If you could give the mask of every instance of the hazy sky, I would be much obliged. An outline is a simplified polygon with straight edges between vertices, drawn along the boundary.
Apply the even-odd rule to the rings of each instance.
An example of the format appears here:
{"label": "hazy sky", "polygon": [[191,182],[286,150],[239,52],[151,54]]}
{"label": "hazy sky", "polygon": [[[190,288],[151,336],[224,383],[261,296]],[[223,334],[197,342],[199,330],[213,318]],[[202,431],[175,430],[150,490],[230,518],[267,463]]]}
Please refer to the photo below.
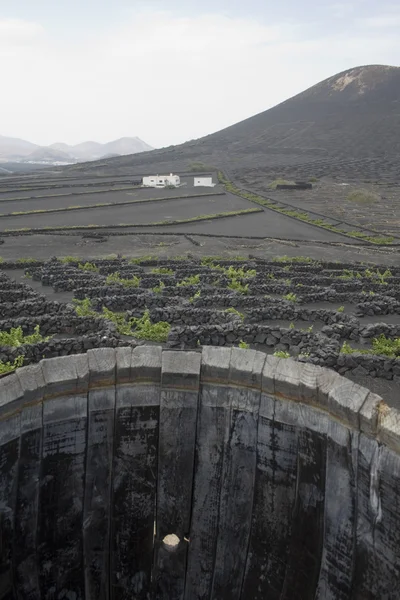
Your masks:
{"label": "hazy sky", "polygon": [[206,135],[266,109],[335,73],[362,64],[400,64],[400,5],[399,1],[351,0],[340,2],[324,0],[211,0],[14,0],[0,0],[0,61],[1,67],[0,134],[23,138],[39,144],[48,144],[58,141],[73,143],[89,140],[104,142],[124,136],[138,136],[153,146],[161,147]]}

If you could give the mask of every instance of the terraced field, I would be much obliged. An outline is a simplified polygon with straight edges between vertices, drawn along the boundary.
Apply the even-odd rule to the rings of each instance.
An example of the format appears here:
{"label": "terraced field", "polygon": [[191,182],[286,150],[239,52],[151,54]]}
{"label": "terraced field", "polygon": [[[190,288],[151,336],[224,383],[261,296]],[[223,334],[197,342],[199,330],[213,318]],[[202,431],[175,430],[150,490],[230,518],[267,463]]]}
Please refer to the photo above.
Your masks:
{"label": "terraced field", "polygon": [[[51,357],[83,352],[94,347],[114,347],[156,342],[171,348],[198,348],[204,345],[252,347],[285,358],[292,357],[299,361],[329,367],[379,393],[387,402],[399,406],[400,358],[400,267],[318,261],[303,257],[291,258],[284,256],[270,260],[237,258],[159,259],[155,258],[86,260],[69,258],[44,262],[26,261],[3,263],[0,278],[0,323],[1,339],[0,358],[3,372],[16,366],[39,361],[43,357]],[[7,338],[7,332],[20,327],[19,334]],[[21,279],[21,266],[26,272]]]}
{"label": "terraced field", "polygon": [[[170,220],[190,219],[205,215],[231,212],[251,209],[247,202],[234,196],[210,196],[205,197],[197,196],[188,199],[166,200],[161,203],[146,202],[135,205],[131,204],[117,205],[113,204],[103,207],[96,207],[92,209],[72,210],[65,212],[53,212],[5,217],[0,217],[0,228],[10,230],[28,226],[33,229],[73,227],[98,226],[112,227],[116,225],[134,224],[135,225],[162,222]],[[125,196],[125,203],[129,201]]]}
{"label": "terraced field", "polygon": [[[297,191],[279,190],[270,190],[269,185],[277,176],[271,173],[259,174],[250,173],[245,175],[239,175],[237,181],[240,186],[263,194],[275,201],[291,205],[294,209],[312,211],[316,217],[320,216],[340,222],[341,226],[353,228],[358,227],[366,228],[378,233],[391,235],[400,241],[400,183],[370,180],[366,177],[357,181],[353,179],[347,179],[343,174],[336,179],[326,176],[313,183],[313,189]],[[296,173],[287,171],[286,176],[290,179],[296,179]]]}
{"label": "terraced field", "polygon": [[[166,229],[179,234],[202,234],[220,237],[228,236],[345,243],[349,232],[354,244],[361,244],[359,234],[365,242],[370,238],[377,243],[396,243],[396,237],[382,235],[385,231],[364,229],[370,224],[363,218],[359,224],[345,223],[342,215],[337,216],[334,211],[323,216],[324,228],[320,228],[321,215],[313,213],[314,207],[301,206],[302,197],[298,206],[281,204],[282,196],[261,195],[257,201],[255,194],[235,185],[221,172],[216,172],[211,175],[217,184],[214,189],[193,187],[193,176],[182,174],[182,186],[174,189],[150,189],[131,184],[141,178],[135,174],[121,182],[117,175],[114,179],[98,177],[97,184],[90,175],[86,178],[66,177],[60,174],[54,175],[52,179],[38,175],[29,179],[14,177],[0,182],[0,233],[4,241],[15,235],[31,235],[37,232],[43,233],[84,231],[88,229],[112,232],[116,230],[161,232]],[[305,210],[309,212],[307,219],[298,218]],[[394,228],[396,220],[391,218]]]}

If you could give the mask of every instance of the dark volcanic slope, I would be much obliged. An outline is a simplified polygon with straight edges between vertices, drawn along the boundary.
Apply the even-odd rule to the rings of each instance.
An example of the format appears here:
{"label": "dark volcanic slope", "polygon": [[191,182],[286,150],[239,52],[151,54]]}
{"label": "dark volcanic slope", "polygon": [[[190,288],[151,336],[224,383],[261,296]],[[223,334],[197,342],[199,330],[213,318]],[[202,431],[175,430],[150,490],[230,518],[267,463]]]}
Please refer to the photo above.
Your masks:
{"label": "dark volcanic slope", "polygon": [[124,157],[78,167],[86,170],[110,168],[120,170],[134,167],[135,171],[174,168],[179,171],[188,168],[191,162],[199,160],[208,165],[221,166],[237,176],[253,170],[258,173],[298,176],[315,175],[339,175],[357,179],[370,177],[395,179],[399,172],[400,142],[400,68],[376,65],[354,68],[334,76],[271,109],[209,136],[185,144],[135,156]]}

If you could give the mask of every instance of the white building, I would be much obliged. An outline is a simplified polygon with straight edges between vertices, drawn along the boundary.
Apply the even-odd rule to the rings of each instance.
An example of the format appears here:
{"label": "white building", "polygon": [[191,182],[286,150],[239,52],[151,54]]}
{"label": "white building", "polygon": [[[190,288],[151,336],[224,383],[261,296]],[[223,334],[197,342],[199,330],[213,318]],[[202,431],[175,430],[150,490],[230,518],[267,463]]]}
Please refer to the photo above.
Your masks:
{"label": "white building", "polygon": [[212,177],[195,177],[194,180],[194,187],[214,187],[216,184],[212,182]]}
{"label": "white building", "polygon": [[176,187],[180,185],[180,177],[177,175],[173,175],[171,172],[169,175],[165,175],[159,176],[159,175],[143,177],[143,186],[150,187],[160,187],[172,186]]}

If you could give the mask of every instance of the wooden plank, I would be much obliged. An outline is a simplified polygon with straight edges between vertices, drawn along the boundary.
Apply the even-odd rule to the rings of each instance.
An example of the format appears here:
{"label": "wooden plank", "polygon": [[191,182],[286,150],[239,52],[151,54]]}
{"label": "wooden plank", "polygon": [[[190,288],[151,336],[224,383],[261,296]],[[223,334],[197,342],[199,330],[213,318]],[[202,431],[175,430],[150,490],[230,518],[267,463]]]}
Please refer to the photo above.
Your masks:
{"label": "wooden plank", "polygon": [[[129,599],[146,599],[149,591],[152,565],[155,511],[159,413],[159,388],[155,386],[136,386],[128,392],[128,398],[117,397],[117,414],[116,418],[112,505],[113,509],[112,538],[112,598],[116,600]],[[126,400],[131,404],[126,406]]]}
{"label": "wooden plank", "polygon": [[376,552],[374,543],[376,523],[381,516],[381,502],[378,477],[381,449],[376,440],[360,435],[358,459],[357,486],[357,532],[355,554],[355,562],[353,582],[354,598],[358,600],[371,600],[378,597],[377,593],[381,583],[378,578],[375,556]]}
{"label": "wooden plank", "polygon": [[320,571],[323,542],[324,512],[326,468],[326,453],[327,443],[325,434],[302,427],[299,431],[296,493],[296,500],[293,515],[292,529],[290,545],[286,567],[286,574],[282,592],[281,600],[290,600],[299,599],[306,600],[314,598]]}
{"label": "wooden plank", "polygon": [[15,531],[15,518],[17,487],[17,480],[19,453],[20,435],[20,414],[2,417],[0,424],[0,547],[1,551],[0,556],[0,600],[14,600],[14,583],[12,557],[13,559],[13,547]]}
{"label": "wooden plank", "polygon": [[21,415],[21,428],[20,457],[18,469],[18,480],[16,509],[14,554],[16,597],[20,600],[40,600],[39,571],[38,559],[36,550],[37,546],[37,531],[38,515],[40,470],[42,443],[42,403],[23,408]]}
{"label": "wooden plank", "polygon": [[83,537],[85,592],[85,598],[89,600],[109,600],[110,590],[110,505],[114,427],[116,367],[116,352],[112,347],[87,351],[87,360],[89,375],[88,416],[88,438],[87,442],[85,491],[83,515]]}
{"label": "wooden plank", "polygon": [[[157,600],[181,600],[184,594],[187,553],[187,543],[184,539],[189,535],[190,525],[196,430],[201,354],[193,352],[168,352],[163,352],[161,401],[160,410],[159,459],[155,554],[155,561],[153,577],[153,593]],[[176,535],[180,543],[172,547],[162,541],[169,535]]]}
{"label": "wooden plank", "polygon": [[315,598],[319,600],[346,600],[351,597],[352,589],[355,534],[357,516],[356,512],[357,502],[356,496],[357,482],[357,461],[359,434],[332,420],[329,424],[327,447],[327,467],[326,474],[327,486],[325,492],[325,514],[322,562],[317,591]]}
{"label": "wooden plank", "polygon": [[275,405],[274,399],[263,395],[261,401],[257,447],[257,465],[255,487],[255,495],[250,545],[242,594],[242,598],[251,598],[255,600],[280,600],[285,575],[292,524],[292,516],[296,494],[298,430],[293,424],[280,423],[274,419]]}
{"label": "wooden plank", "polygon": [[205,600],[210,597],[218,532],[219,509],[222,480],[222,469],[224,448],[228,440],[230,416],[230,406],[229,387],[220,384],[228,381],[231,351],[226,348],[210,348],[203,350],[199,407],[197,427],[196,460],[192,513],[185,592],[185,599],[190,600],[199,599]]}
{"label": "wooden plank", "polygon": [[[242,352],[232,348],[230,374],[229,380],[230,384],[229,394],[231,402],[231,410],[228,439],[224,451],[218,534],[212,590],[212,597],[229,600],[238,600],[241,596],[241,592],[245,570],[250,536],[257,455],[256,457],[258,417],[261,395],[261,376],[266,356],[254,351]],[[248,387],[235,387],[239,385]]]}
{"label": "wooden plank", "polygon": [[215,566],[212,590],[213,596],[217,598],[239,599],[247,554],[248,539],[250,532],[253,497],[253,490],[256,462],[256,436],[257,432],[256,421],[253,414],[235,410],[231,414],[230,432],[231,434],[224,457],[221,499],[220,505],[219,532],[217,543]]}
{"label": "wooden plank", "polygon": [[201,403],[198,420],[195,479],[193,501],[193,511],[190,538],[185,594],[186,599],[206,599],[210,597],[213,575],[218,532],[219,513],[224,447],[227,442],[227,434],[229,430],[230,404],[228,389],[202,386]]}
{"label": "wooden plank", "polygon": [[[394,590],[399,591],[400,573],[400,456],[386,447],[381,447],[380,458],[378,468],[378,473],[372,471],[371,476],[372,481],[378,479],[377,489],[379,498],[378,503],[380,507],[375,523],[374,547],[375,553],[375,580],[377,584],[375,588],[383,598],[390,597]],[[372,587],[372,592],[376,591]]]}
{"label": "wooden plank", "polygon": [[38,556],[40,567],[40,585],[43,600],[61,597],[79,600],[84,599],[83,552],[82,527],[83,513],[85,464],[87,424],[87,394],[75,396],[62,397],[44,402],[43,415],[43,445],[39,502],[38,535]]}
{"label": "wooden plank", "polygon": [[398,595],[400,575],[399,551],[400,545],[400,528],[399,524],[400,506],[400,460],[398,454],[393,452],[364,435],[360,435],[358,471],[358,512],[356,552],[353,587],[353,599],[358,600],[371,600],[377,598],[395,600]]}
{"label": "wooden plank", "polygon": [[[153,557],[155,511],[156,504],[159,420],[161,384],[161,349],[156,347],[136,348],[132,354],[130,372],[131,383],[117,385],[112,492],[111,577],[111,599],[116,600],[147,600],[150,592]],[[126,379],[128,375],[120,373]]]}
{"label": "wooden plank", "polygon": [[94,389],[89,392],[88,413],[88,435],[86,467],[85,493],[83,519],[83,544],[85,563],[85,600],[109,600],[110,542],[110,503],[114,424],[115,398],[115,386],[104,389]]}

